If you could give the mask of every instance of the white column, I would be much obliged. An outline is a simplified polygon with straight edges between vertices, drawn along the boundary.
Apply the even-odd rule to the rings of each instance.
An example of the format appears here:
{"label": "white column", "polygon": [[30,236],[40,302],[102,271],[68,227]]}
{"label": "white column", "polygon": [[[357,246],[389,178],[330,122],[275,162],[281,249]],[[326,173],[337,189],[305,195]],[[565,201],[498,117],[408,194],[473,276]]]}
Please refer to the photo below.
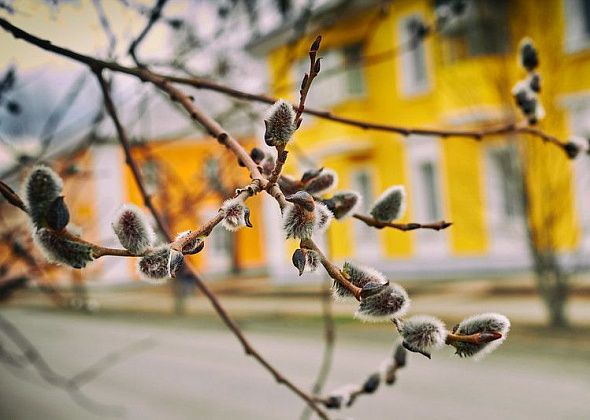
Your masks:
{"label": "white column", "polygon": [[[114,145],[99,145],[92,149],[93,171],[96,188],[96,208],[99,237],[105,246],[112,247],[121,247],[111,228],[112,219],[115,213],[127,198],[125,193],[124,186],[125,181],[123,172],[124,164],[119,147]],[[125,283],[132,281],[133,275],[130,270],[129,258],[106,257],[101,258],[102,270],[98,277],[101,284]]]}

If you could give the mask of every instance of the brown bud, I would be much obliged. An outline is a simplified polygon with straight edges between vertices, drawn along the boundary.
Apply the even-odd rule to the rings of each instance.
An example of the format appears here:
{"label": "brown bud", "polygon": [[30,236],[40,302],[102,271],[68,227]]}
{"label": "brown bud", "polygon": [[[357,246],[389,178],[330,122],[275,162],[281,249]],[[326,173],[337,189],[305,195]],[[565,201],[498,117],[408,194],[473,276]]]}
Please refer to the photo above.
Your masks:
{"label": "brown bud", "polygon": [[310,52],[315,51],[317,52],[319,49],[322,38],[321,36],[322,35],[318,36],[317,37],[312,44],[310,48]]}
{"label": "brown bud", "polygon": [[70,219],[70,215],[66,204],[63,196],[59,196],[49,205],[46,216],[46,221],[49,227],[55,230],[60,231],[66,227]]}
{"label": "brown bud", "polygon": [[320,72],[321,66],[321,60],[322,59],[318,58],[315,63],[314,65],[314,69],[313,70],[316,75]]}
{"label": "brown bud", "polygon": [[293,265],[297,268],[299,272],[299,276],[301,276],[304,271],[305,267],[306,259],[304,252],[302,249],[296,249],[292,256],[292,261]]}

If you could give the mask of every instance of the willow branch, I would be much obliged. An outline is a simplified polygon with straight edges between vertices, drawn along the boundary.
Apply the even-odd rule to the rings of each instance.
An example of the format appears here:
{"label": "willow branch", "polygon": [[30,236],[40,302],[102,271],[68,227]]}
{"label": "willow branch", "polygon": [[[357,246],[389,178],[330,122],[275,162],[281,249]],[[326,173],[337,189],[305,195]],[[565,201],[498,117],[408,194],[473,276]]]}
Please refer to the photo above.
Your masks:
{"label": "willow branch", "polygon": [[[278,99],[268,95],[248,93],[207,79],[192,77],[182,77],[151,72],[146,69],[126,67],[115,62],[101,60],[55,45],[48,41],[35,36],[13,25],[5,19],[0,18],[0,26],[16,38],[21,39],[42,49],[67,57],[96,69],[106,69],[134,76],[142,80],[153,82],[155,78],[160,81],[186,85],[201,89],[214,91],[243,100],[272,104]],[[518,134],[528,134],[559,147],[567,154],[565,143],[555,136],[546,133],[540,129],[529,126],[527,122],[503,124],[489,128],[475,129],[440,129],[413,127],[375,123],[357,119],[339,116],[328,111],[305,107],[303,113],[334,122],[352,126],[366,130],[372,130],[396,133],[404,136],[417,135],[445,137],[459,137],[480,140],[487,137],[513,133]]]}
{"label": "willow branch", "polygon": [[[321,364],[316,379],[312,388],[312,395],[316,398],[322,391],[333,363],[333,357],[336,333],[332,308],[331,285],[329,279],[324,279],[322,289],[322,312],[324,327],[324,349]],[[311,414],[309,407],[305,407],[301,415],[300,419],[305,420],[309,419]]]}
{"label": "willow branch", "polygon": [[300,247],[312,250],[318,253],[322,265],[331,278],[335,280],[352,293],[357,300],[360,300],[360,294],[362,289],[356,286],[349,281],[344,275],[339,268],[335,265],[325,256],[312,239],[301,239]]}
{"label": "willow branch", "polygon": [[[227,312],[213,292],[207,287],[191,264],[187,262],[187,268],[195,280],[196,286],[207,298],[219,316],[228,328],[236,337],[241,344],[246,354],[251,356],[269,372],[279,384],[283,384],[301,398],[323,419],[329,418],[318,405],[313,401],[311,397],[288,379],[266,360],[250,343],[246,338],[239,327]],[[227,147],[239,155],[245,155],[244,164],[253,163],[253,177],[260,175],[258,179],[261,184],[267,182],[262,177],[249,155],[238,142],[226,133],[218,124],[190,102],[187,97],[163,81],[159,81],[162,86],[166,86],[168,92],[174,97],[179,100],[184,107],[192,110],[191,116],[196,120],[201,122],[208,129],[210,134],[214,136]],[[119,121],[117,113],[110,97],[110,93],[100,71],[98,70],[97,75],[107,104],[111,104],[107,109],[117,129],[119,141],[126,153],[127,163],[131,167],[135,183],[146,201],[145,187],[140,172],[132,169],[137,167],[133,157],[129,152],[129,144],[127,136]],[[161,215],[155,207],[150,205],[149,209],[156,220],[160,219]],[[171,234],[162,223],[160,229],[171,242]]]}
{"label": "willow branch", "polygon": [[451,222],[447,222],[443,220],[436,222],[427,224],[415,223],[400,223],[382,222],[375,219],[371,217],[359,214],[353,214],[352,218],[353,217],[365,223],[366,225],[380,229],[387,227],[395,229],[402,231],[410,231],[420,229],[427,229],[439,231],[447,228],[453,224]]}
{"label": "willow branch", "polygon": [[[294,119],[296,130],[300,127],[302,120],[301,116],[305,108],[305,102],[312,83],[319,73],[320,69],[320,60],[317,56],[321,41],[321,36],[318,36],[312,44],[309,51],[310,64],[308,72],[305,75],[301,83],[299,103],[295,108],[296,112]],[[277,162],[269,178],[269,183],[274,184],[277,182],[287,158],[288,153],[282,145],[277,147]]]}
{"label": "willow branch", "polygon": [[449,345],[460,342],[465,343],[478,344],[483,344],[491,342],[502,338],[502,334],[495,332],[483,332],[470,335],[461,335],[452,333],[448,333],[445,343]]}

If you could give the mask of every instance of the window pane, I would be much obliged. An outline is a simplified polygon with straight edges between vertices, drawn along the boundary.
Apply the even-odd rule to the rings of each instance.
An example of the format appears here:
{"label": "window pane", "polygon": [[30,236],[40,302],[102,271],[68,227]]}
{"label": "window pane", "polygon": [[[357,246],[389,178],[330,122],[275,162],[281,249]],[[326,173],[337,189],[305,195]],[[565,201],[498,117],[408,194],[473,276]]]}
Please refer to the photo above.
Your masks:
{"label": "window pane", "polygon": [[362,44],[354,44],[348,46],[343,49],[344,57],[344,61],[346,68],[346,73],[347,91],[352,96],[362,95],[364,92],[363,65],[362,60],[363,49]]}
{"label": "window pane", "polygon": [[518,176],[513,165],[511,154],[509,150],[500,150],[493,152],[492,157],[493,164],[495,167],[495,173],[498,175],[497,184],[501,190],[499,196],[502,202],[500,207],[503,214],[504,218],[513,218],[519,214],[518,197],[519,189],[517,184],[518,180]]}
{"label": "window pane", "polygon": [[434,162],[425,162],[420,165],[419,171],[422,184],[422,191],[424,191],[424,200],[423,202],[426,208],[427,213],[429,220],[435,220],[441,218],[440,201],[440,194],[437,183],[435,166]]}

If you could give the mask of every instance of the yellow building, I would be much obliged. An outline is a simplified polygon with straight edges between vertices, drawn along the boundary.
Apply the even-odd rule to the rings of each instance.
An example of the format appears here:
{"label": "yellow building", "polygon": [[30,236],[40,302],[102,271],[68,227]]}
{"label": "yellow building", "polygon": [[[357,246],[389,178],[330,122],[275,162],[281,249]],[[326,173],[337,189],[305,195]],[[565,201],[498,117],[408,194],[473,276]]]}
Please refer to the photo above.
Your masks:
{"label": "yellow building", "polygon": [[[313,86],[306,105],[344,116],[379,123],[418,127],[455,128],[478,128],[521,119],[511,97],[511,87],[526,74],[517,64],[518,43],[525,36],[531,37],[539,48],[543,89],[541,96],[547,115],[539,127],[564,140],[573,134],[588,137],[590,127],[590,0],[507,1],[469,0],[461,17],[450,19],[413,46],[411,42],[418,21],[430,25],[452,4],[444,0],[348,1],[324,1],[314,11],[303,31],[297,20],[283,22],[279,28],[256,39],[250,45],[251,52],[269,61],[269,90],[273,95],[297,101],[300,81],[308,66],[307,49],[316,36],[322,34],[322,71]],[[293,143],[298,147],[291,153],[288,171],[298,175],[312,162],[338,171],[341,189],[354,189],[364,194],[366,212],[373,199],[391,184],[405,184],[410,201],[405,221],[427,222],[443,219],[454,222],[445,232],[421,231],[405,233],[387,229],[378,232],[351,220],[331,225],[326,242],[335,260],[353,259],[403,277],[453,277],[458,275],[497,274],[528,268],[530,262],[526,224],[519,194],[519,167],[525,168],[531,216],[530,221],[538,247],[554,249],[571,263],[578,254],[590,251],[590,237],[581,235],[590,223],[590,167],[587,156],[581,156],[572,164],[558,148],[523,135],[500,136],[479,141],[466,138],[410,136],[361,129],[307,116]],[[269,256],[269,268],[274,277],[292,276],[287,257],[294,244],[281,245],[280,234],[266,233],[274,254]]]}
{"label": "yellow building", "polygon": [[[430,26],[451,2],[447,0],[319,0],[306,25],[297,20],[283,22],[279,28],[251,42],[250,51],[268,61],[270,94],[296,101],[299,83],[308,65],[306,52],[316,35],[322,34],[322,71],[313,84],[307,104],[339,115],[379,123],[412,127],[477,128],[521,120],[511,96],[511,87],[525,76],[516,59],[519,40],[528,35],[538,45],[543,89],[541,99],[547,115],[539,127],[563,140],[572,135],[590,137],[590,0],[468,0],[464,13],[431,31],[422,42],[411,43],[418,21]],[[333,168],[339,174],[339,189],[355,189],[364,196],[364,213],[383,190],[394,184],[405,184],[409,199],[405,221],[428,222],[443,219],[454,222],[452,227],[442,232],[374,230],[353,219],[333,223],[320,245],[339,263],[349,259],[403,278],[441,278],[508,273],[530,267],[529,241],[520,193],[519,168],[525,168],[532,227],[537,248],[553,248],[571,265],[590,255],[590,193],[590,166],[585,155],[572,162],[558,148],[522,134],[477,140],[467,138],[411,136],[357,128],[307,116],[293,143],[286,171],[297,176],[310,166]],[[153,134],[142,138],[156,138],[146,147],[133,147],[148,185],[173,232],[177,233],[204,222],[216,212],[223,199],[248,180],[245,171],[235,165],[235,159],[214,141],[193,132],[171,142]],[[204,252],[191,258],[206,275],[225,275],[232,272],[270,275],[274,282],[317,280],[321,275],[298,278],[290,260],[297,242],[284,240],[278,206],[264,194],[249,200],[254,228],[240,230],[235,236],[217,228],[207,242]],[[72,210],[72,222],[82,225],[86,237],[112,247],[118,245],[111,229],[112,216],[123,202],[142,204],[118,145],[114,141],[94,146],[78,163],[86,178],[66,180],[66,201]],[[136,278],[132,259],[105,257],[92,266],[89,276],[115,282]],[[145,120],[153,126],[183,127],[160,109]],[[246,135],[246,146],[262,146],[262,120],[254,122],[259,135]]]}

